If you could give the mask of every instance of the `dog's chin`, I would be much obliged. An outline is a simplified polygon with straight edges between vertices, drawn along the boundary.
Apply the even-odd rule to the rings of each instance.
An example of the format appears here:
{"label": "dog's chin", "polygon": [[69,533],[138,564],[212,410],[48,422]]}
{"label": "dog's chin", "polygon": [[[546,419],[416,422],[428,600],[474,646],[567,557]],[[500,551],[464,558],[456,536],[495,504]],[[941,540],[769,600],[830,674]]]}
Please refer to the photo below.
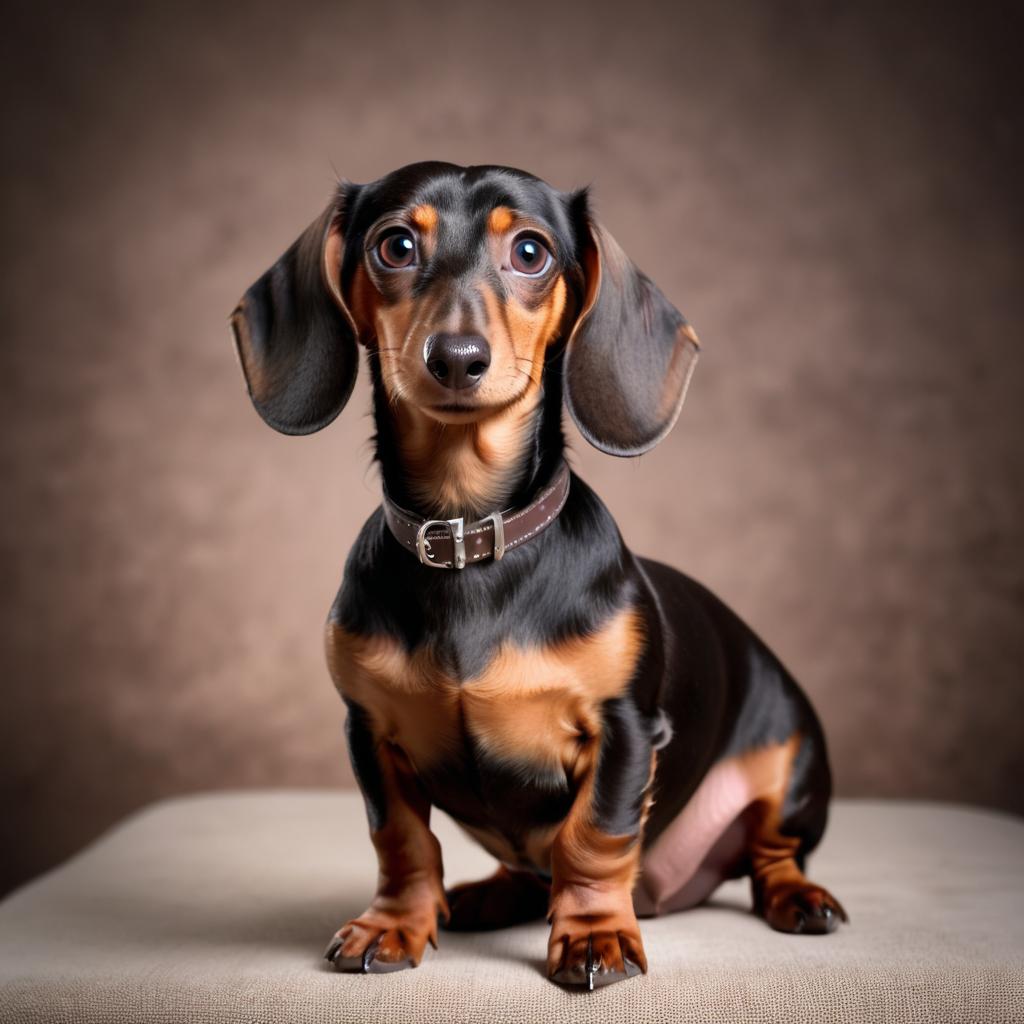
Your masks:
{"label": "dog's chin", "polygon": [[435,405],[423,405],[419,407],[421,412],[440,423],[451,425],[465,425],[480,422],[500,412],[507,407],[508,403],[494,404],[453,402]]}
{"label": "dog's chin", "polygon": [[448,425],[467,425],[481,422],[505,412],[521,398],[519,393],[508,398],[497,400],[483,400],[479,398],[455,398],[439,401],[435,398],[425,401],[418,401],[413,403],[419,412],[440,423]]}
{"label": "dog's chin", "polygon": [[453,425],[470,424],[483,420],[490,410],[486,407],[459,403],[450,403],[448,404],[420,407],[421,411],[430,418],[438,422]]}

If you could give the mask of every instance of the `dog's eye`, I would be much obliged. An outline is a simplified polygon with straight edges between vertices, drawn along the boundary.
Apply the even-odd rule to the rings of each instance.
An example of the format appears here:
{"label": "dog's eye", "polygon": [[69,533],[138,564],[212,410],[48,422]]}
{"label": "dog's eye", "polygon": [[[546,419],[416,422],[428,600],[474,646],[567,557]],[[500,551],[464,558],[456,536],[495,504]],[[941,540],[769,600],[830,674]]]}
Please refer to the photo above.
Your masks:
{"label": "dog's eye", "polygon": [[547,270],[552,258],[551,254],[545,246],[538,240],[532,237],[526,237],[518,240],[513,244],[510,261],[513,270],[517,273],[528,276],[537,276]]}
{"label": "dog's eye", "polygon": [[378,244],[378,255],[386,266],[397,269],[405,268],[414,264],[416,253],[416,246],[412,235],[407,232],[396,232],[389,235]]}

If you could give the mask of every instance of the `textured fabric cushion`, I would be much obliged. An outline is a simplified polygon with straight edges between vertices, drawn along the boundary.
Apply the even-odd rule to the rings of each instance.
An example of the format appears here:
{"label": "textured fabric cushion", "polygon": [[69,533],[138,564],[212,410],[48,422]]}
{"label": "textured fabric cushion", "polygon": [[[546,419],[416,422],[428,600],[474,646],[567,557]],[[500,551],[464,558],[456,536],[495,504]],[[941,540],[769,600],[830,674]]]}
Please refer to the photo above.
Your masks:
{"label": "textured fabric cushion", "polygon": [[[421,968],[392,975],[337,975],[319,957],[334,928],[363,909],[373,889],[376,867],[358,794],[276,792],[200,796],[161,803],[132,817],[73,860],[0,903],[0,1020],[29,1024],[36,1021],[113,1022],[414,1022],[693,1021],[1024,1021],[1024,821],[999,814],[948,805],[851,802],[835,804],[830,830],[808,873],[836,892],[850,913],[852,924],[829,937],[782,936],[751,915],[746,883],[731,883],[703,908],[642,923],[651,969],[649,975],[587,994],[561,990],[543,977],[546,927],[539,923],[481,935],[442,934],[440,951],[428,950]],[[482,876],[494,863],[441,815],[435,818],[449,882]]]}

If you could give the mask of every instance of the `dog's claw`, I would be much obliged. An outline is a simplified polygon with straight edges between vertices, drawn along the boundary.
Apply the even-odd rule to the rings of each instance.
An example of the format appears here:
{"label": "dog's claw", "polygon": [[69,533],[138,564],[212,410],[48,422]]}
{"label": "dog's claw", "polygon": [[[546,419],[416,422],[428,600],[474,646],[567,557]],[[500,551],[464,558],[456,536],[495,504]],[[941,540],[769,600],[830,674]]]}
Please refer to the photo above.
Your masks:
{"label": "dog's claw", "polygon": [[390,973],[411,968],[417,966],[409,955],[397,960],[385,960],[378,957],[381,944],[382,935],[377,935],[361,953],[348,956],[341,955],[341,950],[344,944],[344,936],[337,935],[332,938],[323,957],[334,966],[337,971],[347,973],[378,974]]}
{"label": "dog's claw", "polygon": [[379,942],[376,938],[359,954],[351,956],[344,956],[340,954],[340,949],[331,960],[338,971],[353,973],[369,973],[371,964]]}
{"label": "dog's claw", "polygon": [[333,962],[336,955],[340,949],[342,944],[342,940],[338,936],[334,936],[328,945],[324,953],[324,959],[329,962]]}

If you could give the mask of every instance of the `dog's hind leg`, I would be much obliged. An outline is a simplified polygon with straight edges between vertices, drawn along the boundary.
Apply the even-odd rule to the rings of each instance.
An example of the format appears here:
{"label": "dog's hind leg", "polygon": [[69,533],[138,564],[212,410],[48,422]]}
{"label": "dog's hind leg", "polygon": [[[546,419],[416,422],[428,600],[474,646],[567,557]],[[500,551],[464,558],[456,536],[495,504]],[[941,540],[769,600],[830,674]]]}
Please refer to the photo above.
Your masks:
{"label": "dog's hind leg", "polygon": [[720,761],[709,772],[688,803],[645,854],[643,872],[634,893],[634,904],[640,916],[653,916],[685,909],[704,901],[725,879],[751,875],[755,911],[778,931],[816,933],[834,930],[840,920],[847,920],[842,906],[827,891],[808,880],[803,873],[804,860],[824,831],[830,787],[828,771],[818,730],[810,729],[805,737],[797,733],[785,742],[769,744]]}
{"label": "dog's hind leg", "polygon": [[846,911],[832,894],[806,877],[803,870],[805,857],[816,844],[824,830],[830,786],[827,769],[819,759],[822,753],[815,737],[801,737],[788,771],[785,786],[766,793],[748,807],[744,815],[749,829],[748,854],[755,911],[775,930],[791,933],[822,934],[835,930],[841,920],[848,921]]}

